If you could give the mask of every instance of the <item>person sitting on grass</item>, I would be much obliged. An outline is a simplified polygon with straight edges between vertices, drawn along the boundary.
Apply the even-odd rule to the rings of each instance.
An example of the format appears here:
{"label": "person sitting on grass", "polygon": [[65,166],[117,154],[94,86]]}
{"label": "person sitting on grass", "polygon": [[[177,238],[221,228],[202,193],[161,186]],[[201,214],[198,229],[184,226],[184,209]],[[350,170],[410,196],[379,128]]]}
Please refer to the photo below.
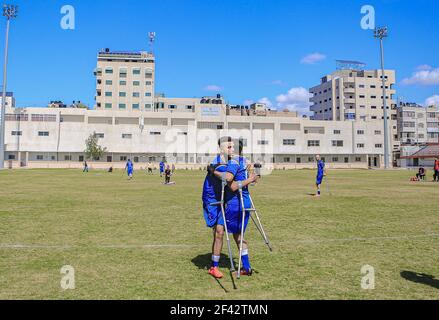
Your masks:
{"label": "person sitting on grass", "polygon": [[419,181],[421,180],[425,180],[426,173],[425,168],[421,166],[419,169],[418,174],[417,172],[416,176]]}

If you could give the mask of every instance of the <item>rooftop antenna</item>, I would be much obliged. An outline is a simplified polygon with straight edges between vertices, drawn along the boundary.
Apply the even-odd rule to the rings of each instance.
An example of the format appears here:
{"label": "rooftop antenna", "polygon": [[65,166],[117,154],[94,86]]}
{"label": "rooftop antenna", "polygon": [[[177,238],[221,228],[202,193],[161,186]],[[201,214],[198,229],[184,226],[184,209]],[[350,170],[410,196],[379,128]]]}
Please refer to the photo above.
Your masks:
{"label": "rooftop antenna", "polygon": [[156,32],[149,32],[148,35],[149,39],[150,49],[151,53],[154,53],[154,45],[156,36]]}

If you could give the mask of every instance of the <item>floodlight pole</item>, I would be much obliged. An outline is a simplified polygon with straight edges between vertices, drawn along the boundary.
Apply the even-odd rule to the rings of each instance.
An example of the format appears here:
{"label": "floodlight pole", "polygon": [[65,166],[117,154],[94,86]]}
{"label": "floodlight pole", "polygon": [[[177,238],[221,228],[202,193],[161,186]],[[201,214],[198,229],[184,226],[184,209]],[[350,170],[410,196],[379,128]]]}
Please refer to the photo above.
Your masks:
{"label": "floodlight pole", "polygon": [[7,17],[6,33],[5,48],[4,61],[3,84],[2,100],[1,113],[1,118],[0,127],[1,125],[0,134],[0,170],[4,169],[5,151],[5,117],[6,101],[7,79],[7,69],[8,55],[9,35],[10,21],[12,18],[16,18],[18,10],[18,6],[5,4],[3,7],[3,16]]}
{"label": "floodlight pole", "polygon": [[384,121],[384,161],[385,169],[389,169],[389,143],[388,120],[387,104],[386,93],[386,85],[385,76],[384,61],[384,57],[383,38],[387,37],[388,33],[387,27],[382,28],[377,28],[374,33],[374,37],[380,40],[381,63],[382,77],[383,99]]}

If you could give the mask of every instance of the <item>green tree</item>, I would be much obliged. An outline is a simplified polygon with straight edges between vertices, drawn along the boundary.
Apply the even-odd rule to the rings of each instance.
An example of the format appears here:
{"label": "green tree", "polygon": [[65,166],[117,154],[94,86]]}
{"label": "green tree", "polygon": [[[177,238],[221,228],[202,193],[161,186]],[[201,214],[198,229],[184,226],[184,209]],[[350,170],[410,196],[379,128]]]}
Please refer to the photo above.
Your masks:
{"label": "green tree", "polygon": [[94,133],[89,136],[85,142],[86,144],[86,148],[85,152],[87,159],[91,159],[95,160],[103,156],[107,149],[102,147],[98,144],[99,138],[96,133],[95,131]]}

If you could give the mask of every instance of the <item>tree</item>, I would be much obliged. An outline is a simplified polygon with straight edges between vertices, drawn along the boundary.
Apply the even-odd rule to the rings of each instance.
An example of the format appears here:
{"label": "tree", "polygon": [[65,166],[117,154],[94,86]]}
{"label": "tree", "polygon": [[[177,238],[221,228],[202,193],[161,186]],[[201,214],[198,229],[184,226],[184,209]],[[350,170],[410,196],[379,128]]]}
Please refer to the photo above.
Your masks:
{"label": "tree", "polygon": [[96,133],[95,131],[94,133],[89,136],[85,142],[86,144],[86,148],[85,152],[87,159],[91,159],[96,160],[101,157],[103,156],[103,155],[107,150],[107,148],[105,148],[101,147],[98,143],[99,138]]}

